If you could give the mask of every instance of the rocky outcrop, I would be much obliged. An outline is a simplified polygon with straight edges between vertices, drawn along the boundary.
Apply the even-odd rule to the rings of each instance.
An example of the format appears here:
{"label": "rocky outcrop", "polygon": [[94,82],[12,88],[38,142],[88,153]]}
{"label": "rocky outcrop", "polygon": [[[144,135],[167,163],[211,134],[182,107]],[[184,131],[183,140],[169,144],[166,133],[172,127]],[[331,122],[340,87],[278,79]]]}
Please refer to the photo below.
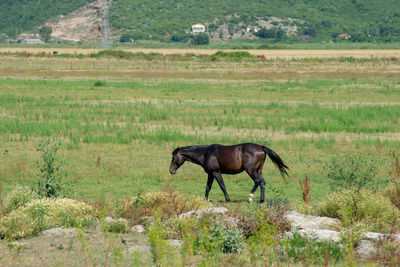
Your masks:
{"label": "rocky outcrop", "polygon": [[290,223],[293,230],[296,229],[302,229],[325,230],[336,230],[340,229],[341,225],[341,224],[340,220],[332,218],[316,216],[306,215],[301,214],[295,211],[289,211],[285,216],[285,217]]}
{"label": "rocky outcrop", "polygon": [[197,217],[201,217],[207,214],[209,214],[213,216],[220,216],[225,215],[228,211],[228,209],[224,207],[213,207],[211,208],[206,208],[198,210],[195,210],[180,214],[178,216],[180,219],[189,217],[193,216]]}

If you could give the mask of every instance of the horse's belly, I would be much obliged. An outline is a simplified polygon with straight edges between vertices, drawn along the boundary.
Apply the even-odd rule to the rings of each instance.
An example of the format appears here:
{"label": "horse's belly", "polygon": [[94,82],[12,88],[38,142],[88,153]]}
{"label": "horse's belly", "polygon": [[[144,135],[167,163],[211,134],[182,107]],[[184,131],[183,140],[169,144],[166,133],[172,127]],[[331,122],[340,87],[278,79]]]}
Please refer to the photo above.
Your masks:
{"label": "horse's belly", "polygon": [[220,166],[221,173],[228,174],[237,174],[243,172],[244,170],[243,168],[236,166],[235,167],[231,166],[227,167],[223,166]]}

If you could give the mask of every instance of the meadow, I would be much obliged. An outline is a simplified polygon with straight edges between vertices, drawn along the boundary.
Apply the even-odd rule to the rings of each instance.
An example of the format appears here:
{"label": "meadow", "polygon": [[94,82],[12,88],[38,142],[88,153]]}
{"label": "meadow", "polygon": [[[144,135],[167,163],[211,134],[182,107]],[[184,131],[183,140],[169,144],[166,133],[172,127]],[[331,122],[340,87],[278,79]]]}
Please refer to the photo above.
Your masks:
{"label": "meadow", "polygon": [[[318,264],[339,263],[353,266],[359,261],[390,264],[400,258],[400,247],[395,244],[381,244],[383,252],[375,258],[363,259],[353,256],[359,230],[397,233],[399,228],[400,188],[400,162],[395,172],[392,165],[400,147],[400,61],[398,55],[387,50],[365,51],[348,56],[349,51],[327,54],[312,50],[299,53],[266,51],[261,55],[246,51],[190,52],[171,53],[116,50],[67,52],[53,53],[54,49],[0,51],[0,215],[0,265],[41,266],[45,265],[74,266],[106,265],[110,253],[110,265],[129,266],[201,265],[206,266],[261,266],[268,263]],[[218,184],[214,183],[207,202],[203,200],[207,176],[201,167],[186,162],[173,177],[169,172],[171,153],[176,147],[218,143],[227,145],[253,141],[268,146],[280,155],[289,168],[290,177],[285,182],[267,157],[263,172],[266,182],[266,204],[247,203],[253,181],[245,174],[223,176],[232,203],[226,203]],[[282,216],[287,208],[311,214],[341,218],[342,243],[322,242],[298,236],[290,240],[282,234],[290,228]],[[59,181],[63,186],[62,195],[71,199],[51,199],[37,195],[46,169],[43,142],[48,137],[61,141],[57,163],[47,160],[55,168],[61,167]],[[232,229],[212,217],[175,221],[176,214],[211,205],[227,207],[239,226]],[[65,230],[69,234],[54,237],[39,234],[44,230],[60,226],[82,228],[87,230]],[[127,227],[138,224],[143,216],[154,216],[155,224],[146,223],[146,234],[134,233]],[[368,190],[340,191],[338,185],[356,181],[364,187],[372,176],[374,180]],[[184,239],[180,256],[172,251],[166,242],[167,238]],[[307,176],[310,180],[309,204],[303,204],[303,194],[308,188],[298,182]],[[332,174],[344,172],[347,180],[331,181]],[[107,226],[106,216],[127,219]],[[137,251],[137,246],[144,246],[147,251]],[[259,189],[255,195],[255,203],[259,198]],[[332,213],[332,206],[339,210]]]}
{"label": "meadow", "polygon": [[[130,58],[109,56],[90,57],[73,54],[69,57],[51,56],[51,50],[44,54],[22,53],[2,53],[1,58],[0,136],[1,148],[0,175],[6,193],[17,183],[34,186],[37,182],[35,162],[38,156],[35,149],[41,137],[60,137],[64,143],[62,151],[68,163],[68,184],[75,197],[90,199],[118,199],[157,189],[168,184],[188,195],[204,195],[206,176],[200,167],[185,163],[176,176],[169,176],[168,169],[172,150],[180,146],[219,143],[227,145],[244,142],[253,142],[267,145],[277,152],[290,167],[291,179],[285,184],[274,167],[267,159],[264,171],[267,182],[267,195],[280,194],[295,202],[302,198],[297,179],[307,174],[311,179],[313,201],[318,201],[330,191],[324,171],[331,158],[337,155],[358,154],[368,155],[379,160],[379,177],[384,180],[388,178],[387,171],[394,153],[398,153],[400,113],[399,75],[400,63],[396,57],[366,57],[361,59],[341,57],[323,59],[309,56],[302,59],[260,59],[255,57],[205,56],[189,54],[168,56],[156,54],[146,58],[139,54]],[[225,177],[227,188],[234,202],[244,203],[253,183],[246,174]],[[223,202],[223,195],[215,184],[209,199],[215,202]],[[378,56],[382,51],[374,51]]]}

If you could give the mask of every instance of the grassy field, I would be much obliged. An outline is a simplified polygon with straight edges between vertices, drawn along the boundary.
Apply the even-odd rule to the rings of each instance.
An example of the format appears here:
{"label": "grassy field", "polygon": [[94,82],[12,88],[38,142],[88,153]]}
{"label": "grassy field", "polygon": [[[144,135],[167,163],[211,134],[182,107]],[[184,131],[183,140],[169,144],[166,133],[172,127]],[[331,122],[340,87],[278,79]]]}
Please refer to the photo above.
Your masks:
{"label": "grassy field", "polygon": [[[246,51],[253,55],[259,56],[263,56],[269,59],[281,58],[285,59],[300,58],[338,58],[343,57],[366,58],[375,57],[379,58],[386,57],[400,57],[400,50],[394,49],[347,49],[337,50],[315,49],[310,50],[306,49],[291,50],[281,49],[266,50],[264,49],[251,49]],[[80,54],[87,55],[92,53],[96,53],[103,50],[96,48],[55,48],[29,47],[20,46],[16,47],[0,47],[0,53],[27,53],[36,54],[51,53],[56,50],[59,54]],[[152,48],[135,48],[123,46],[119,50],[135,53],[160,53],[164,55],[185,54],[210,55],[216,53],[220,49],[200,48]],[[225,52],[233,52],[239,50],[224,49]]]}
{"label": "grassy field", "polygon": [[[206,182],[206,175],[200,167],[186,163],[174,177],[167,173],[172,151],[175,147],[198,144],[254,142],[267,145],[278,153],[290,167],[291,178],[285,184],[268,158],[264,168],[267,198],[277,195],[286,197],[292,202],[301,201],[301,192],[297,180],[307,173],[311,179],[312,202],[320,201],[331,190],[327,182],[325,170],[331,158],[336,155],[363,154],[379,159],[378,178],[386,180],[393,153],[399,153],[400,137],[400,71],[399,51],[307,51],[257,51],[269,58],[282,58],[263,61],[256,58],[243,58],[238,60],[218,59],[214,61],[166,58],[142,59],[129,59],[76,57],[28,56],[7,53],[2,49],[0,72],[0,177],[6,193],[17,183],[35,186],[38,178],[36,147],[41,137],[60,137],[63,141],[63,153],[67,162],[68,177],[66,182],[75,198],[96,199],[118,199],[161,188],[167,185],[176,188],[185,194],[203,196]],[[244,205],[253,183],[246,174],[225,177],[225,183],[234,203]],[[209,198],[213,202],[223,202],[223,194],[215,184]],[[284,58],[304,57],[304,60],[284,60]],[[196,49],[189,53],[202,53]],[[50,54],[51,48],[44,54]]]}

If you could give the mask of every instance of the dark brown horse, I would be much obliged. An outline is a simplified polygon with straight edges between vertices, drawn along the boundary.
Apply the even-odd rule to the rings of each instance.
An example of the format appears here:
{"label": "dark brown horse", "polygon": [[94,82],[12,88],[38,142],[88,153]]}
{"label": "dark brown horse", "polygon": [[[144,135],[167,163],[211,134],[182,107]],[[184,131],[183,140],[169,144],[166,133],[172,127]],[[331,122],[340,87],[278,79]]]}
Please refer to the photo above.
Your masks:
{"label": "dark brown horse", "polygon": [[172,153],[172,158],[169,170],[171,174],[175,174],[177,169],[186,161],[190,161],[203,167],[204,171],[208,174],[208,179],[206,187],[205,197],[206,201],[215,178],[224,194],[226,201],[229,202],[230,200],[223,181],[221,174],[237,174],[246,171],[253,180],[254,184],[250,194],[251,199],[258,186],[261,186],[261,192],[260,203],[264,202],[265,186],[264,178],[262,175],[262,169],[267,155],[277,167],[283,177],[288,174],[286,170],[289,169],[283,162],[279,155],[267,147],[251,143],[246,143],[230,146],[225,146],[217,144],[206,146],[191,146],[176,148]]}

